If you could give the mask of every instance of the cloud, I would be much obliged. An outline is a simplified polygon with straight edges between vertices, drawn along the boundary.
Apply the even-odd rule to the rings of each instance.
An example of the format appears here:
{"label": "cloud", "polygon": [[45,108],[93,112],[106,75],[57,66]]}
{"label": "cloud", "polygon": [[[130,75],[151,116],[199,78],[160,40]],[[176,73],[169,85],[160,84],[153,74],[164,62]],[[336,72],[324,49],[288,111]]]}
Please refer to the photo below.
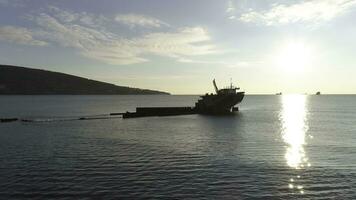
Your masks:
{"label": "cloud", "polygon": [[293,23],[300,22],[309,22],[316,23],[330,20],[342,14],[347,11],[356,4],[356,0],[310,0],[308,1],[302,1],[302,2],[289,5],[279,4],[273,4],[269,10],[263,11],[258,11],[251,9],[247,12],[242,14],[239,18],[241,21],[249,23],[258,23],[266,25],[277,25]]}
{"label": "cloud", "polygon": [[132,14],[127,14],[123,15],[117,15],[114,20],[125,25],[127,25],[131,27],[132,28],[137,27],[156,28],[163,26],[169,26],[168,24],[158,19],[151,17],[142,15]]}
{"label": "cloud", "polygon": [[210,37],[207,31],[201,27],[187,27],[176,30],[175,32],[164,32],[154,33],[148,34],[141,38],[134,41],[141,47],[152,53],[159,55],[163,55],[174,57],[181,55],[201,55],[210,54],[215,52],[215,46],[211,44],[205,44],[204,42],[210,41]]}
{"label": "cloud", "polygon": [[98,30],[94,28],[73,23],[65,23],[45,13],[41,13],[41,14],[35,17],[34,19],[37,24],[40,28],[35,31],[33,31],[35,35],[46,40],[54,42],[62,46],[67,47],[72,47],[80,49],[83,49],[98,45],[100,43],[107,42],[111,39],[112,35],[108,32]]}
{"label": "cloud", "polygon": [[178,59],[179,62],[186,63],[200,64],[209,65],[214,65],[223,66],[229,68],[244,68],[253,66],[261,64],[263,62],[257,61],[220,61],[202,60],[190,59],[188,58],[182,57]]}
{"label": "cloud", "polygon": [[25,1],[23,0],[0,0],[0,6],[4,6],[19,7],[24,7],[25,5]]}
{"label": "cloud", "polygon": [[233,19],[232,20],[236,18],[235,14],[236,8],[234,3],[233,0],[229,0],[228,3],[226,11],[227,14],[229,19]]}
{"label": "cloud", "polygon": [[229,0],[228,3],[228,5],[226,11],[227,13],[231,13],[235,11],[236,9],[236,8],[233,1],[231,0]]}
{"label": "cloud", "polygon": [[[211,43],[211,39],[207,31],[201,27],[185,27],[176,29],[170,28],[171,30],[167,32],[153,32],[135,37],[124,37],[118,33],[112,30],[108,30],[115,19],[111,19],[103,17],[101,20],[96,20],[97,16],[85,13],[75,13],[52,7],[50,13],[43,13],[27,16],[38,26],[25,34],[26,29],[22,28],[16,28],[23,31],[18,36],[24,35],[28,38],[33,39],[33,37],[41,39],[41,41],[35,40],[31,42],[41,44],[45,41],[50,44],[74,49],[83,56],[105,63],[115,65],[125,65],[139,63],[148,62],[150,55],[162,56],[177,59],[182,56],[204,55],[209,54],[216,53],[216,47]],[[16,38],[11,41],[16,41]]]}
{"label": "cloud", "polygon": [[9,4],[9,1],[7,0],[0,0],[0,5],[5,5],[5,6]]}
{"label": "cloud", "polygon": [[75,23],[87,26],[98,28],[105,25],[106,23],[110,21],[111,20],[101,15],[96,15],[85,12],[72,12],[64,10],[54,6],[49,6],[49,10],[52,15],[56,18],[63,23]]}
{"label": "cloud", "polygon": [[194,28],[185,28],[172,33],[152,33],[141,37],[129,39],[116,39],[106,43],[100,43],[92,48],[83,52],[83,55],[112,64],[130,64],[146,62],[149,60],[143,56],[148,54],[169,57],[177,59],[181,56],[187,56],[202,55],[214,53],[214,46],[210,45],[197,45],[196,42],[201,42],[208,41],[209,38],[204,30],[198,26]]}
{"label": "cloud", "polygon": [[11,42],[19,44],[30,45],[39,46],[43,46],[47,45],[47,43],[43,41],[37,40],[33,38],[33,33],[29,30],[25,28],[20,27],[8,26],[2,26],[4,27],[0,27],[0,40]]}

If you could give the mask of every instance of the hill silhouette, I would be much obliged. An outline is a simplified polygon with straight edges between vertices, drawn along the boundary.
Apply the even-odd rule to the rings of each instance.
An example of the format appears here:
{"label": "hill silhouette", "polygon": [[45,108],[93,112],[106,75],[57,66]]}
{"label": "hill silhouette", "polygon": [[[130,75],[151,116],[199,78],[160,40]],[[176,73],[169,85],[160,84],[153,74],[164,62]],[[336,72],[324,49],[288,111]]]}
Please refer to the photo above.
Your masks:
{"label": "hill silhouette", "polygon": [[67,74],[37,69],[8,65],[0,65],[0,94],[15,95],[61,95],[59,94],[67,95],[118,95],[141,94],[170,94],[168,93],[159,91],[119,86],[112,84],[88,79]]}

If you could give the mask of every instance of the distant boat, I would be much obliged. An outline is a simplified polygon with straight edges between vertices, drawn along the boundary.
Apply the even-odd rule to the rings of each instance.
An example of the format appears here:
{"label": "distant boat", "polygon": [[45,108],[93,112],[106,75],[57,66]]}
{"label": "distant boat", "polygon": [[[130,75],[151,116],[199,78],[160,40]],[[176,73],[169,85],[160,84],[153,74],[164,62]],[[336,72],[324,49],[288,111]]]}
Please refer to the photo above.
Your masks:
{"label": "distant boat", "polygon": [[222,89],[218,89],[214,78],[213,83],[216,93],[217,94],[207,94],[201,97],[195,105],[195,109],[196,109],[198,113],[205,114],[223,114],[230,113],[234,111],[234,106],[242,101],[244,97],[245,92],[239,91],[241,89],[237,87],[233,87],[232,82],[229,87]]}
{"label": "distant boat", "polygon": [[321,95],[321,92],[319,91],[315,93],[317,94],[315,95]]}
{"label": "distant boat", "polygon": [[276,95],[282,95],[282,92],[278,92],[280,93],[276,93]]}

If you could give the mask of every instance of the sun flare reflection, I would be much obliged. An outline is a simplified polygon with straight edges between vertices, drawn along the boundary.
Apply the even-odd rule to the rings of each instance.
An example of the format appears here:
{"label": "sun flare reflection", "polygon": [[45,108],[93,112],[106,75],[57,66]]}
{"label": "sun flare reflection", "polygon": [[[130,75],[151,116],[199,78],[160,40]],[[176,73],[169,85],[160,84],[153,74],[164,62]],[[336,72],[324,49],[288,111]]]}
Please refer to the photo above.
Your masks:
{"label": "sun flare reflection", "polygon": [[306,165],[308,160],[306,156],[304,148],[306,135],[306,132],[308,128],[306,121],[307,121],[306,114],[306,96],[302,95],[286,95],[282,97],[282,106],[281,119],[283,128],[282,131],[282,137],[287,146],[287,150],[285,156],[288,166],[292,167],[297,169],[302,168]]}
{"label": "sun flare reflection", "polygon": [[[307,118],[307,108],[306,106],[307,96],[303,95],[281,95],[282,105],[282,109],[280,114],[280,118],[282,123],[282,138],[286,145],[286,150],[285,157],[287,165],[290,167],[298,170],[306,168],[311,166],[308,160],[304,147],[306,144],[306,134],[308,129]],[[302,194],[304,194],[303,185],[295,185],[295,180],[293,177],[289,181],[288,187],[291,189],[297,189]],[[296,178],[296,180],[300,179],[300,174]]]}

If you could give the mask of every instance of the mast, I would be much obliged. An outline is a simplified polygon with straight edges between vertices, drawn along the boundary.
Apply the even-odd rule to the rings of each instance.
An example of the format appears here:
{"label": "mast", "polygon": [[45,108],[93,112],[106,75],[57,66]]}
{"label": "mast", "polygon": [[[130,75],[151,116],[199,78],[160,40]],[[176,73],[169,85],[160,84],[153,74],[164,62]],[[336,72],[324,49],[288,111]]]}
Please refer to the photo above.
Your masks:
{"label": "mast", "polygon": [[219,91],[215,81],[215,79],[213,79],[213,84],[216,92],[218,95],[218,91]]}

